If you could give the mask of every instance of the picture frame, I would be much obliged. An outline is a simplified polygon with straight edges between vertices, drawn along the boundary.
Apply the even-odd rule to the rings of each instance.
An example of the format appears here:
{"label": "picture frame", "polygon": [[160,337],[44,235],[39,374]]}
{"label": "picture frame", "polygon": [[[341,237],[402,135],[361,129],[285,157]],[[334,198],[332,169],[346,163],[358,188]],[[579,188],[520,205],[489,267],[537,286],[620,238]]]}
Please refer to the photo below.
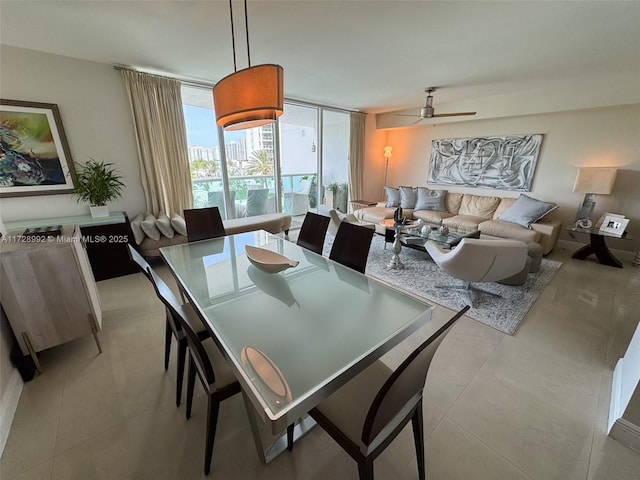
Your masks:
{"label": "picture frame", "polygon": [[598,231],[610,234],[615,236],[622,237],[624,233],[629,222],[629,219],[622,217],[614,215],[606,215]]}
{"label": "picture frame", "polygon": [[0,99],[0,197],[11,197],[62,194],[72,193],[75,185],[76,177],[74,165],[57,104]]}
{"label": "picture frame", "polygon": [[598,230],[599,230],[607,216],[623,218],[625,218],[624,215],[617,214],[608,212],[604,212],[606,213],[602,214],[598,221],[596,223],[594,228]]}

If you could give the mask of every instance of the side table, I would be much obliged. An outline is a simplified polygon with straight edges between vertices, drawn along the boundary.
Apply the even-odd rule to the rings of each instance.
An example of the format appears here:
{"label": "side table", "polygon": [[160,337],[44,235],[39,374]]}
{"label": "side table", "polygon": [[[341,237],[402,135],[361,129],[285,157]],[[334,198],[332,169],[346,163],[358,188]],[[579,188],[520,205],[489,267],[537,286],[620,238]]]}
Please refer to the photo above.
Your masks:
{"label": "side table", "polygon": [[622,264],[611,252],[607,246],[605,240],[607,237],[616,238],[620,238],[632,241],[632,237],[626,233],[621,237],[600,231],[594,228],[588,229],[582,229],[571,227],[565,230],[575,233],[588,233],[590,236],[590,243],[582,247],[572,254],[572,258],[583,260],[589,256],[594,254],[600,263],[617,268],[623,268]]}
{"label": "side table", "polygon": [[[354,200],[350,200],[350,201],[355,211],[355,207],[361,207],[360,209],[377,205],[378,202],[368,200],[356,199]],[[360,216],[360,220],[364,219],[363,218],[363,214],[361,212]]]}

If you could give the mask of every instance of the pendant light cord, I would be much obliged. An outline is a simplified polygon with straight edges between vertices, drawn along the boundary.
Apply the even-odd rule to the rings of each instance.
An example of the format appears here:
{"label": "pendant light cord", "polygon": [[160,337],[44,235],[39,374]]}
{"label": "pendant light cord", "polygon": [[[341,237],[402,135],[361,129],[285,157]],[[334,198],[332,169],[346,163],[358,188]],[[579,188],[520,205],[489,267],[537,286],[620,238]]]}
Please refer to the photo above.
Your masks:
{"label": "pendant light cord", "polygon": [[251,67],[250,51],[249,38],[248,17],[247,10],[247,0],[244,0],[245,25],[246,35],[247,56],[248,60],[248,67]]}
{"label": "pendant light cord", "polygon": [[[232,44],[233,56],[234,68],[234,72],[237,72],[236,54],[235,41],[234,28],[233,13],[232,0],[229,0],[230,18],[231,24]],[[246,13],[246,5],[245,7],[245,15]],[[248,31],[247,34],[248,36]]]}

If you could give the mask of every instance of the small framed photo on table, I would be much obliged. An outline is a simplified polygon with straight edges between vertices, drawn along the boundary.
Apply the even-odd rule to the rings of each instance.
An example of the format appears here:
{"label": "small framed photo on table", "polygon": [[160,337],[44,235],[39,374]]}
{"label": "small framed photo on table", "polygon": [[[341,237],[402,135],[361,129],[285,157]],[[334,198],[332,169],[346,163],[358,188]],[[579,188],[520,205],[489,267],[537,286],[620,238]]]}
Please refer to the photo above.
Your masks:
{"label": "small framed photo on table", "polygon": [[624,233],[629,222],[629,219],[616,215],[605,215],[601,225],[600,226],[599,231],[604,233],[608,233],[617,236],[622,237]]}

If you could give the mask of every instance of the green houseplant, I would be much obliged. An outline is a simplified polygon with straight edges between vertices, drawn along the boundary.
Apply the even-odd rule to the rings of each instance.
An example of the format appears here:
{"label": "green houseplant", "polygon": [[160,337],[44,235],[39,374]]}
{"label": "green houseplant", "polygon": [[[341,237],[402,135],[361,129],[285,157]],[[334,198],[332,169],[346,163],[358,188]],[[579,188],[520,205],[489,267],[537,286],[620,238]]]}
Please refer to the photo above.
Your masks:
{"label": "green houseplant", "polygon": [[111,163],[100,162],[90,158],[85,164],[76,164],[77,176],[76,185],[74,189],[74,193],[78,202],[89,202],[91,213],[93,217],[101,217],[109,215],[107,203],[121,198],[124,185],[122,181],[123,176],[115,169]]}

